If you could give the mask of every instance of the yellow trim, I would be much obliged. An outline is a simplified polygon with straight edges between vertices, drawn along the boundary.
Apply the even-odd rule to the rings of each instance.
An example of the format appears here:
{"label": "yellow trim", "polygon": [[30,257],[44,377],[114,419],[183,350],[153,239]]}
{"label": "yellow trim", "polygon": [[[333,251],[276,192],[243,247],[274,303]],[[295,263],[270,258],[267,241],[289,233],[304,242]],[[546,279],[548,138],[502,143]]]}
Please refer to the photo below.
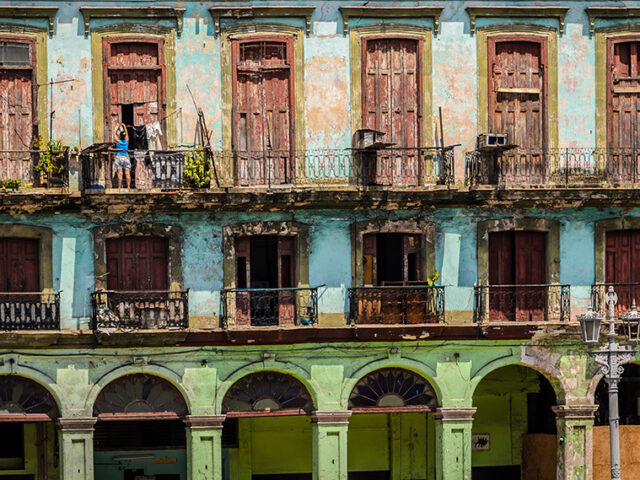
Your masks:
{"label": "yellow trim", "polygon": [[[156,37],[164,40],[164,48],[166,103],[166,114],[176,110],[176,78],[175,55],[175,29],[147,24],[115,24],[91,29],[92,81],[93,109],[93,132],[94,142],[98,143],[111,140],[110,136],[105,139],[104,130],[104,106],[103,63],[102,40],[112,36],[134,39],[138,37]],[[172,149],[177,143],[177,127],[175,114],[166,117],[167,137],[167,147]]]}
{"label": "yellow trim", "polygon": [[547,127],[548,149],[558,148],[558,69],[557,32],[555,28],[529,24],[499,24],[477,28],[478,87],[478,133],[489,132],[488,105],[488,38],[501,35],[542,36],[547,37],[547,67],[548,71],[547,78]]}

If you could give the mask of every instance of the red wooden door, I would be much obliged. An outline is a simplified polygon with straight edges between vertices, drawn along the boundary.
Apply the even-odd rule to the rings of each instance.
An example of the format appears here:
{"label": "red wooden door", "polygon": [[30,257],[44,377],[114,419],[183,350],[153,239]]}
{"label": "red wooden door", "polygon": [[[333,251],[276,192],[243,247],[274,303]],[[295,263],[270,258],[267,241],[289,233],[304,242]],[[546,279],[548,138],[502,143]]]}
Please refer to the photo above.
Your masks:
{"label": "red wooden door", "polygon": [[233,41],[233,147],[235,154],[236,182],[241,185],[265,185],[291,183],[294,175],[293,156],[294,147],[293,80],[293,43],[291,38],[268,37],[249,41]]}
{"label": "red wooden door", "polygon": [[640,305],[640,230],[625,230],[606,232],[605,279],[606,284],[613,284],[618,297],[618,309],[625,311],[629,309],[634,299]]}
{"label": "red wooden door", "polygon": [[155,237],[130,236],[126,237],[107,239],[106,247],[107,251],[107,286],[109,290],[131,291],[142,290],[146,291],[155,290],[166,290],[168,282],[167,253],[167,242],[165,238]]}
{"label": "red wooden door", "polygon": [[[499,287],[490,289],[489,294],[489,312],[491,320],[500,321],[508,321],[513,320],[513,313],[515,310],[515,291],[513,287],[515,283],[514,258],[515,252],[514,232],[508,231],[504,232],[491,232],[489,235],[489,285]],[[508,287],[501,286],[506,284]]]}
{"label": "red wooden door", "polygon": [[546,61],[547,57],[547,40],[542,37],[527,37],[501,36],[488,39],[489,83],[489,127],[492,133],[507,133],[509,143],[518,145],[517,149],[506,151],[500,160],[499,171],[505,181],[532,183],[543,183],[546,176],[546,158],[544,154],[547,144],[546,133],[547,117],[546,108],[547,86]]}
{"label": "red wooden door", "polygon": [[420,53],[422,47],[419,40],[398,38],[376,38],[363,41],[363,54],[364,64],[362,69],[363,99],[363,128],[385,132],[384,142],[392,143],[401,150],[383,150],[378,152],[375,159],[374,182],[383,185],[420,185],[421,172],[420,151],[416,148],[422,146],[421,77]]}
{"label": "red wooden door", "polygon": [[639,123],[640,111],[640,36],[608,39],[607,100],[607,174],[610,180],[623,182],[636,181],[640,178],[639,174],[637,149],[640,145],[638,137],[640,133],[640,127]]}
{"label": "red wooden door", "polygon": [[20,238],[0,238],[0,292],[37,292],[41,291],[40,284],[39,257],[39,240]]}

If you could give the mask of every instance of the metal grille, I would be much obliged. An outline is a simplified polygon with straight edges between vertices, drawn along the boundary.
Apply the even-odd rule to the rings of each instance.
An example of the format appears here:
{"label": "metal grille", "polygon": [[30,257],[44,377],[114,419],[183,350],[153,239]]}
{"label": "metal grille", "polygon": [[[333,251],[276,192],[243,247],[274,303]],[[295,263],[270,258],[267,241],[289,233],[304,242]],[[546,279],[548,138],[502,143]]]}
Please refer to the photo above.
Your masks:
{"label": "metal grille", "polygon": [[30,45],[26,43],[12,42],[0,42],[0,65],[5,66],[30,66]]}
{"label": "metal grille", "polygon": [[60,317],[59,292],[35,293],[11,293],[0,293],[0,330],[58,330],[60,327]]}
{"label": "metal grille", "polygon": [[59,412],[55,401],[51,395],[44,387],[33,381],[22,377],[11,375],[0,376],[0,418],[4,415],[36,414],[45,415],[52,419],[59,417]]}
{"label": "metal grille", "polygon": [[415,324],[432,323],[444,321],[445,304],[444,295],[444,287],[428,286],[410,286],[408,287],[358,287],[349,289],[350,315],[350,323],[355,324]]}

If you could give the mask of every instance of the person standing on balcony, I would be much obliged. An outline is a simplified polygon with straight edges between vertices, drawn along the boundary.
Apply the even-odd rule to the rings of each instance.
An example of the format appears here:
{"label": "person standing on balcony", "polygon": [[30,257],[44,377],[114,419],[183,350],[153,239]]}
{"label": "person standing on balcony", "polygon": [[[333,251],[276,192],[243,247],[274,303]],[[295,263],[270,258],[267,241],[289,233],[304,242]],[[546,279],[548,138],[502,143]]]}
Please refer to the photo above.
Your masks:
{"label": "person standing on balcony", "polygon": [[122,188],[123,169],[126,182],[126,188],[130,187],[131,183],[130,172],[131,168],[131,164],[128,151],[129,147],[129,138],[127,129],[124,123],[120,123],[114,132],[114,140],[116,143],[116,148],[115,169],[118,181],[118,188]]}

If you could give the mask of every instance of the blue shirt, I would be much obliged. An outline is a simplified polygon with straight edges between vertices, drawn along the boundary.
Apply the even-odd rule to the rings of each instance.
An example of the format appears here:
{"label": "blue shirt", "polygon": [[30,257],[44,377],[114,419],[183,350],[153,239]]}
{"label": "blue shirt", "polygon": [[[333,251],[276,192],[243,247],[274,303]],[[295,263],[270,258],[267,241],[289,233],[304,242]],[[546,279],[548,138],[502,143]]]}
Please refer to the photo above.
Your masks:
{"label": "blue shirt", "polygon": [[124,151],[119,151],[117,152],[116,156],[128,156],[128,152],[127,152],[129,145],[127,140],[121,140],[123,139],[119,140],[118,141],[116,145],[117,150],[122,150]]}

